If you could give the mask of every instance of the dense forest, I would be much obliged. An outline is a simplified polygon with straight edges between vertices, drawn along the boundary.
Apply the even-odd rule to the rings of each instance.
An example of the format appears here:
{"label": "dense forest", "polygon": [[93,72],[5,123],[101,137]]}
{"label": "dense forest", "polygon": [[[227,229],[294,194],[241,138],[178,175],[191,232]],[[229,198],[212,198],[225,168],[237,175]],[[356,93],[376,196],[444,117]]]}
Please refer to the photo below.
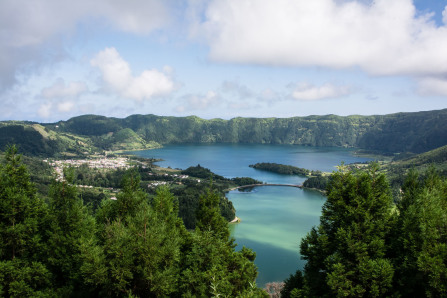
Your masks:
{"label": "dense forest", "polygon": [[[16,148],[12,146],[8,148],[0,167],[0,232],[2,241],[0,245],[0,296],[13,297],[47,296],[56,297],[76,296],[97,297],[158,297],[162,296],[179,297],[227,296],[236,297],[262,297],[268,294],[255,286],[256,270],[254,263],[255,253],[245,247],[236,253],[234,241],[229,236],[227,220],[222,216],[218,192],[209,187],[199,194],[195,217],[195,229],[189,231],[178,214],[180,197],[174,196],[175,188],[161,186],[149,194],[141,188],[141,179],[137,168],[122,173],[121,189],[116,200],[105,199],[95,208],[85,204],[74,182],[80,176],[72,169],[65,170],[65,181],[52,181],[46,199],[40,196]],[[303,270],[299,270],[285,281],[281,297],[382,297],[386,296],[421,297],[443,297],[447,295],[447,218],[447,179],[441,177],[434,167],[430,167],[420,175],[413,167],[405,177],[398,200],[393,199],[388,181],[376,162],[360,170],[354,171],[344,165],[327,180],[327,200],[323,207],[320,225],[313,228],[301,242],[301,255],[307,262]],[[200,165],[184,170],[190,174],[208,176],[211,172]],[[216,174],[213,179],[220,180]]]}
{"label": "dense forest", "polygon": [[293,175],[306,176],[304,177],[311,176],[321,176],[323,172],[316,170],[310,170],[293,166],[274,163],[267,163],[263,162],[261,163],[257,163],[253,165],[248,166],[256,169],[261,170],[287,175]]}
{"label": "dense forest", "polygon": [[[246,248],[236,253],[234,240],[230,239],[227,222],[234,218],[235,210],[223,193],[234,186],[261,183],[248,177],[226,179],[199,165],[177,172],[191,177],[180,182],[172,175],[137,166],[130,170],[102,171],[83,166],[66,170],[64,180],[55,182],[52,168],[39,157],[72,157],[88,156],[96,152],[154,148],[164,144],[193,142],[206,143],[262,143],[322,146],[357,147],[369,152],[393,155],[391,163],[342,165],[339,171],[328,175],[285,165],[257,164],[259,168],[284,174],[313,175],[304,182],[304,187],[325,190],[327,195],[319,226],[313,228],[301,242],[301,254],[307,262],[304,269],[290,276],[285,282],[281,297],[353,297],[414,296],[447,297],[447,219],[447,110],[426,112],[404,113],[380,116],[313,116],[282,119],[272,118],[245,118],[204,120],[197,117],[162,117],[151,115],[135,115],[122,119],[86,115],[50,124],[15,121],[0,122],[0,150],[5,150],[0,169],[0,297],[64,297],[68,296],[109,297],[183,297],[224,296],[261,297],[267,294],[256,287],[255,253]],[[103,193],[102,188],[109,188],[116,192],[116,201]],[[170,186],[150,187],[153,181],[165,181]],[[19,143],[20,153],[16,147],[12,143]]]}
{"label": "dense forest", "polygon": [[383,173],[379,173],[378,164],[372,164],[368,169],[354,173],[345,169],[333,174],[327,189],[327,200],[323,207],[320,225],[313,228],[301,242],[300,251],[302,256],[307,262],[303,271],[298,271],[287,279],[281,297],[447,297],[447,291],[447,205],[447,179],[442,179],[433,167],[420,176],[413,168],[406,176],[398,202],[394,203],[386,177]]}
{"label": "dense forest", "polygon": [[311,146],[354,147],[373,152],[392,153],[410,152],[415,153],[422,153],[442,146],[447,145],[447,109],[435,111],[368,116],[348,116],[344,117],[333,115],[284,118],[236,118],[229,120],[217,119],[205,120],[194,116],[186,117],[169,117],[150,115],[133,115],[123,119],[92,115],[86,115],[55,123],[43,124],[12,121],[0,122],[0,149],[4,149],[4,145],[14,143],[19,145],[23,153],[45,156],[90,153],[103,150],[125,150],[154,148],[164,144],[179,143],[254,143],[291,144]]}
{"label": "dense forest", "polygon": [[236,253],[234,240],[230,238],[227,222],[220,214],[219,197],[210,187],[199,197],[195,230],[187,230],[178,215],[178,201],[165,186],[158,187],[154,196],[150,196],[141,189],[139,176],[136,171],[128,171],[124,176],[121,189],[116,200],[105,199],[94,213],[79,197],[77,187],[73,185],[74,175],[72,171],[66,171],[64,182],[53,181],[46,200],[36,194],[36,189],[15,147],[10,146],[0,166],[0,293],[2,297],[207,297],[229,296],[260,297],[268,295],[254,284],[257,273],[254,263],[255,253],[246,247]]}

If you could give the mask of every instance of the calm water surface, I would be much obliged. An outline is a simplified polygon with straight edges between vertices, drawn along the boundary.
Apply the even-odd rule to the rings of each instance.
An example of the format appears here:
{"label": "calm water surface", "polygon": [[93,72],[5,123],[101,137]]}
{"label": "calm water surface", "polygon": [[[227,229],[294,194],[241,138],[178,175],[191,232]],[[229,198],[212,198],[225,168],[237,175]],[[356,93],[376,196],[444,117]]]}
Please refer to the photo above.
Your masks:
{"label": "calm water surface", "polygon": [[[257,284],[261,286],[270,281],[282,281],[298,269],[303,269],[304,261],[300,260],[299,249],[300,241],[312,227],[318,224],[322,206],[325,200],[323,196],[317,192],[288,187],[265,186],[256,188],[250,192],[231,191],[226,195],[232,202],[236,209],[236,215],[242,219],[241,224],[231,224],[232,234],[239,246],[244,245],[251,248],[258,254],[255,262],[259,269]],[[289,145],[250,144],[183,144],[179,145],[168,145],[160,149],[132,152],[136,155],[149,158],[161,158],[160,166],[184,169],[199,164],[222,176],[229,178],[246,176],[270,183],[295,184],[301,184],[306,178],[295,176],[281,175],[253,169],[248,166],[259,162],[271,162],[291,165],[303,168],[332,172],[342,162],[348,163],[368,161],[370,159],[353,156],[353,150],[337,148],[308,147]]]}

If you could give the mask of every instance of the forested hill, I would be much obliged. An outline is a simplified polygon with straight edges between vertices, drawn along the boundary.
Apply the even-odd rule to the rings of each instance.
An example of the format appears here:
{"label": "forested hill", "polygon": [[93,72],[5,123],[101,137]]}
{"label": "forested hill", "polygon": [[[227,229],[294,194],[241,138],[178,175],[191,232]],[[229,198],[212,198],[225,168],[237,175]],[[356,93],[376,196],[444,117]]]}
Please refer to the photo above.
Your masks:
{"label": "forested hill", "polygon": [[[184,117],[170,117],[150,115],[133,115],[123,119],[92,115],[86,115],[50,124],[42,124],[47,135],[58,141],[57,146],[65,148],[64,143],[57,137],[62,135],[66,138],[73,140],[77,138],[76,144],[85,144],[83,151],[92,148],[109,150],[130,149],[141,149],[153,147],[159,144],[180,143],[257,143],[294,144],[311,146],[356,147],[368,150],[393,153],[402,152],[422,153],[447,144],[447,109],[434,111],[368,116],[338,116],[334,115],[282,118],[234,118],[230,120],[216,119],[206,120],[194,116]],[[0,146],[4,146],[5,141],[19,143],[13,136],[5,137],[6,127],[12,124],[3,121],[0,125]],[[42,148],[48,143],[43,142]]]}

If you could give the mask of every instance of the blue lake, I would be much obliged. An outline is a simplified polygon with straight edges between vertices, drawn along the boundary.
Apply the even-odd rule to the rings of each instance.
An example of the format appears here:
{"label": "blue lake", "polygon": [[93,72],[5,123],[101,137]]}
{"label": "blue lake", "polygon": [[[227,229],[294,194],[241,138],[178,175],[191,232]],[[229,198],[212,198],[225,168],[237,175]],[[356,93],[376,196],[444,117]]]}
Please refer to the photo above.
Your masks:
{"label": "blue lake", "polygon": [[[325,197],[318,192],[289,187],[264,186],[255,188],[250,192],[231,191],[226,195],[233,203],[236,210],[236,215],[243,221],[238,224],[231,224],[232,234],[239,246],[244,245],[254,250],[257,254],[256,263],[259,270],[257,282],[258,286],[263,286],[266,282],[283,280],[298,269],[303,269],[304,261],[300,260],[299,249],[300,240],[318,223]],[[298,176],[281,175],[250,168],[249,165],[261,162],[270,162],[291,165],[312,170],[333,172],[340,163],[365,162],[371,159],[354,156],[353,149],[294,146],[296,145],[247,144],[181,144],[179,145],[168,145],[159,149],[132,152],[136,155],[149,158],[159,158],[164,160],[157,164],[163,167],[179,168],[184,169],[198,164],[209,169],[218,174],[228,178],[239,177],[250,177],[269,183],[292,184],[300,184],[306,179]]]}

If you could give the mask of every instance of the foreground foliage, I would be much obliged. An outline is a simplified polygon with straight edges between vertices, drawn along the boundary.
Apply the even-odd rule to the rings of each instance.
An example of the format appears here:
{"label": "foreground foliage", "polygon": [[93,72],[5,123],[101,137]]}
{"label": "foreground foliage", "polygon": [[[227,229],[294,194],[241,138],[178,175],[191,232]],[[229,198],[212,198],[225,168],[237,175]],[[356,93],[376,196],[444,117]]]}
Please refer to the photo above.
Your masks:
{"label": "foreground foliage", "polygon": [[0,267],[0,297],[69,297],[74,296],[97,297],[167,297],[227,296],[262,297],[266,293],[256,287],[254,283],[257,273],[254,263],[255,253],[246,248],[236,253],[234,241],[229,238],[227,223],[220,214],[218,196],[210,189],[200,199],[196,231],[188,231],[178,216],[178,203],[167,187],[160,187],[152,200],[141,190],[139,177],[136,172],[130,172],[125,175],[123,187],[116,200],[104,200],[95,215],[86,207],[78,195],[76,187],[70,184],[74,174],[66,173],[64,182],[54,182],[51,187],[49,202],[44,202],[38,198],[26,168],[22,163],[15,147],[9,147],[5,155],[5,159],[0,168]]}
{"label": "foreground foliage", "polygon": [[415,171],[411,171],[406,178],[397,206],[393,204],[390,189],[383,173],[379,173],[377,164],[372,164],[368,170],[355,173],[342,170],[332,175],[327,191],[328,198],[324,206],[319,226],[313,228],[301,242],[301,254],[307,262],[303,271],[299,271],[287,280],[282,297],[380,297],[393,296],[400,297],[447,297],[447,291],[447,202],[447,180],[441,179],[432,167],[422,180]]}

